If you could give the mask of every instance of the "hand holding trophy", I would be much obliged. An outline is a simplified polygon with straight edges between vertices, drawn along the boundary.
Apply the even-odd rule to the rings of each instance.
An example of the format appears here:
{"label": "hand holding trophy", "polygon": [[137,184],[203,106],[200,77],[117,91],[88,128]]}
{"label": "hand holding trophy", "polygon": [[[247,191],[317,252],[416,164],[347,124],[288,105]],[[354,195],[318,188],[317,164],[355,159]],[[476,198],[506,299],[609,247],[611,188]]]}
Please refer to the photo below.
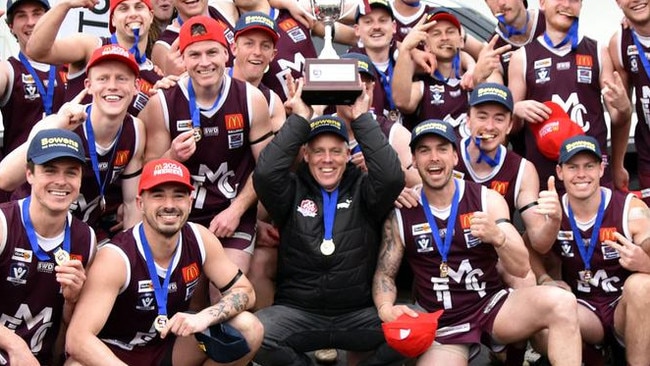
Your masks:
{"label": "hand holding trophy", "polygon": [[356,60],[340,59],[332,43],[332,37],[334,22],[340,18],[345,0],[310,0],[314,17],[325,24],[324,47],[317,59],[305,59],[305,83],[303,89],[302,98],[304,102],[310,105],[323,105],[352,104],[361,93],[362,89],[360,85]]}

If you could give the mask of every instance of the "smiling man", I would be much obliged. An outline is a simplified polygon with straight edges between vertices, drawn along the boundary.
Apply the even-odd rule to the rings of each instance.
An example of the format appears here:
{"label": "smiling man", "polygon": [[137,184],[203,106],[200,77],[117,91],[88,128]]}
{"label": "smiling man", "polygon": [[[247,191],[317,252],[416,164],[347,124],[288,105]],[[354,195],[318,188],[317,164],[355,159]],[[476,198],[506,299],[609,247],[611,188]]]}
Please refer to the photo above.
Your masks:
{"label": "smiling man", "polygon": [[269,120],[268,106],[261,91],[250,84],[230,77],[224,72],[228,53],[228,44],[223,34],[223,26],[214,19],[204,16],[197,16],[183,24],[180,33],[180,49],[188,75],[180,79],[177,85],[154,96],[140,115],[147,126],[148,142],[146,152],[147,160],[164,156],[185,163],[191,173],[196,190],[190,220],[207,227],[220,238],[229,257],[246,273],[249,267],[254,246],[257,198],[250,177],[259,154],[273,135]]}
{"label": "smiling man", "polygon": [[[95,270],[89,272],[87,286],[82,293],[67,333],[66,349],[70,355],[69,365],[172,365],[246,365],[260,344],[263,330],[257,319],[245,310],[251,307],[256,298],[251,285],[235,264],[228,260],[218,239],[204,227],[187,222],[192,203],[191,193],[194,189],[187,168],[178,162],[167,159],[149,161],[144,167],[138,190],[138,207],[144,220],[134,228],[124,232],[98,251]],[[193,335],[215,325],[235,335],[231,338],[219,338],[232,346],[223,346],[223,353],[212,363],[200,349]],[[201,279],[207,279],[221,288],[223,296],[218,302],[208,307],[200,299],[205,298]],[[188,312],[192,300],[193,310],[202,310],[197,313]],[[242,341],[247,347],[237,347]],[[200,296],[192,296],[196,290]]]}
{"label": "smiling man", "polygon": [[91,262],[95,252],[96,243],[93,229],[69,214],[69,207],[79,194],[85,157],[83,145],[79,136],[67,130],[51,129],[37,132],[22,160],[23,170],[31,187],[31,194],[25,199],[0,204],[0,271],[8,276],[0,282],[0,296],[4,297],[0,305],[0,361],[2,365],[54,365],[55,342],[60,329],[68,324],[86,277],[84,268]]}
{"label": "smiling man", "polygon": [[[265,327],[265,338],[255,361],[265,365],[312,365],[305,352],[328,348],[349,349],[348,360],[360,360],[361,352],[371,352],[369,359],[380,365],[391,365],[390,361],[399,361],[399,356],[382,354],[387,348],[370,292],[372,276],[377,259],[381,222],[404,186],[404,177],[399,159],[384,137],[378,124],[369,112],[371,83],[364,84],[364,93],[347,109],[355,136],[364,153],[368,171],[364,172],[349,161],[349,139],[345,121],[335,116],[325,115],[310,121],[312,110],[301,100],[302,80],[286,104],[293,112],[274,139],[263,152],[254,175],[254,183],[260,199],[279,228],[281,241],[278,249],[277,288],[274,304],[255,313]],[[294,174],[291,167],[304,144],[305,148],[304,161]]]}

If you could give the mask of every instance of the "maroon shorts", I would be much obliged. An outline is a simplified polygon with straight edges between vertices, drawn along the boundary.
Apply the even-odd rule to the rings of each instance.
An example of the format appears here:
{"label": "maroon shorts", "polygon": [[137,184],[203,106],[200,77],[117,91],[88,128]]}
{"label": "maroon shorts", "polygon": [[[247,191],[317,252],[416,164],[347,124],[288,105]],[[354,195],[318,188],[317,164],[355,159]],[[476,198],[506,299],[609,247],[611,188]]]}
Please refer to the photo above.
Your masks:
{"label": "maroon shorts", "polygon": [[612,300],[611,297],[600,299],[577,299],[578,303],[593,312],[599,319],[605,332],[606,337],[611,336],[616,336],[614,325],[614,315],[616,307],[622,298],[620,296]]}
{"label": "maroon shorts", "polygon": [[472,305],[473,312],[468,314],[458,321],[445,322],[445,317],[444,312],[441,318],[441,322],[445,326],[440,326],[437,331],[436,338],[436,342],[443,344],[466,344],[471,346],[480,344],[484,334],[491,335],[494,321],[509,294],[509,290],[503,289],[494,294],[490,297],[486,297],[479,302]]}

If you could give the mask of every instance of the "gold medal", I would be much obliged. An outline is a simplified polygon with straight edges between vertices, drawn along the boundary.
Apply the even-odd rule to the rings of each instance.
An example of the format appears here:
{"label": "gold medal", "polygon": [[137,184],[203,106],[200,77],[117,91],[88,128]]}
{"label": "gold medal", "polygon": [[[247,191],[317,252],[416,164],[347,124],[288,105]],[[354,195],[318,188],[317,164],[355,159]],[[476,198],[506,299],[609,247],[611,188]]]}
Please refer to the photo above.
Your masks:
{"label": "gold medal", "polygon": [[592,278],[592,274],[590,270],[587,270],[583,271],[583,278],[585,282],[589,282]]}
{"label": "gold medal", "polygon": [[193,130],[193,136],[195,141],[197,142],[201,140],[202,136],[202,132],[201,127],[194,127]]}
{"label": "gold medal", "polygon": [[440,268],[440,276],[441,278],[445,278],[448,276],[449,268],[447,263],[446,262],[442,262],[440,265],[439,270]]}
{"label": "gold medal", "polygon": [[160,333],[164,329],[165,329],[168,319],[166,315],[158,315],[155,319],[153,323],[154,328]]}
{"label": "gold medal", "polygon": [[320,250],[322,254],[328,256],[334,253],[335,249],[335,245],[332,239],[323,239],[323,240],[320,246]]}
{"label": "gold medal", "polygon": [[70,260],[70,256],[69,253],[60,247],[59,246],[53,253],[55,260],[55,261],[57,265],[62,265]]}
{"label": "gold medal", "polygon": [[389,113],[389,119],[392,121],[397,121],[399,117],[399,114],[397,110],[390,110]]}

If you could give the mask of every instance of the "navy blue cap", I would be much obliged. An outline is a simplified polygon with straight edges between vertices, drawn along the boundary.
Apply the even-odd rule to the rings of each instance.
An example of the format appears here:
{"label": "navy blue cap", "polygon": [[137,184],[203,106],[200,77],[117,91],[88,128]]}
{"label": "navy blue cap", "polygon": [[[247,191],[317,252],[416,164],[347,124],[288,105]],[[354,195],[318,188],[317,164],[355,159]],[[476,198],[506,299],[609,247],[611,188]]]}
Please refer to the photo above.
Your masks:
{"label": "navy blue cap", "polygon": [[48,1],[49,0],[7,0],[6,7],[6,13],[11,15],[13,11],[16,6],[21,4],[30,2],[34,3],[38,3],[44,7],[46,11],[50,10],[51,7]]}
{"label": "navy blue cap", "polygon": [[562,144],[560,148],[560,153],[558,163],[561,164],[565,163],[579,153],[586,152],[593,154],[600,161],[602,161],[602,153],[598,141],[593,137],[585,135],[578,135],[566,139]]}
{"label": "navy blue cap", "polygon": [[435,119],[430,119],[422,122],[415,126],[412,131],[410,145],[412,153],[414,151],[418,140],[422,137],[428,135],[437,135],[449,141],[455,148],[456,144],[456,133],[452,125],[447,122]]}
{"label": "navy blue cap", "polygon": [[504,85],[496,83],[481,83],[471,93],[469,101],[470,106],[474,106],[485,103],[497,103],[502,105],[512,112],[514,103],[512,95],[509,89]]}
{"label": "navy blue cap", "polygon": [[367,2],[364,0],[359,3],[355,17],[355,23],[358,23],[360,17],[367,14],[374,9],[385,9],[394,20],[394,16],[392,8],[387,0],[367,0]]}
{"label": "navy blue cap", "polygon": [[372,77],[373,79],[377,79],[376,71],[374,65],[367,55],[352,52],[352,53],[343,54],[339,57],[342,59],[357,59],[358,71],[359,73],[363,73],[367,75]]}
{"label": "navy blue cap", "polygon": [[235,38],[236,38],[243,33],[250,30],[257,29],[265,32],[272,37],[274,43],[277,43],[280,36],[277,30],[275,22],[268,14],[261,12],[256,11],[252,12],[247,12],[241,15],[235,26]]}
{"label": "navy blue cap", "polygon": [[195,337],[199,343],[199,347],[205,352],[210,359],[220,363],[229,363],[240,359],[251,351],[244,337],[237,329],[226,323],[220,323],[212,326],[200,333],[195,333]]}
{"label": "navy blue cap", "polygon": [[55,159],[67,157],[76,159],[85,164],[85,153],[83,143],[79,135],[71,131],[62,129],[46,129],[38,132],[31,141],[27,153],[27,161],[40,165]]}
{"label": "navy blue cap", "polygon": [[331,133],[336,134],[342,138],[347,142],[349,142],[346,125],[344,121],[336,116],[330,115],[324,115],[311,120],[310,123],[311,131],[307,140],[311,140],[318,135],[324,133]]}

